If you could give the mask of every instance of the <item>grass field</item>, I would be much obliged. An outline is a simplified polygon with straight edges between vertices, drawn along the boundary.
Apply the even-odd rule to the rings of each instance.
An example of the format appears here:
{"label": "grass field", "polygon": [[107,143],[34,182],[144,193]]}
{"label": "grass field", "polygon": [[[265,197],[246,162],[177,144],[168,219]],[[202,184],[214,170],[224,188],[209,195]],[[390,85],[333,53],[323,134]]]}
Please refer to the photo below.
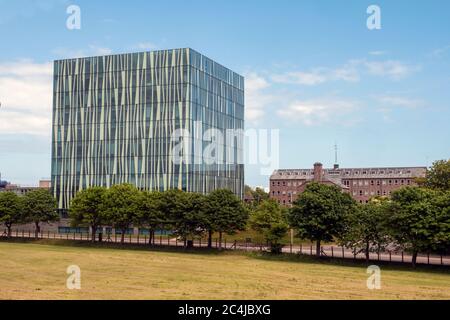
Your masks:
{"label": "grass field", "polygon": [[[413,271],[408,267],[381,266],[381,290],[368,290],[366,286],[367,275],[365,266],[316,261],[308,257],[270,257],[253,254],[229,253],[187,253],[71,246],[0,242],[0,299],[450,299],[450,273],[445,270],[422,269]],[[67,290],[66,285],[66,267],[76,264],[81,268],[81,290]]]}

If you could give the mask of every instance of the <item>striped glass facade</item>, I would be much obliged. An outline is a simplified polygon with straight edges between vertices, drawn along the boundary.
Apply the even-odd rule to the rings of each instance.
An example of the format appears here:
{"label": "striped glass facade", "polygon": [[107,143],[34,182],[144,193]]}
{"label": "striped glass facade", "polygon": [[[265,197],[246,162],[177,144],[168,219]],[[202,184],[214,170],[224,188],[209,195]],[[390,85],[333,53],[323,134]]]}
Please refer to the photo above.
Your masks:
{"label": "striped glass facade", "polygon": [[[239,75],[191,49],[179,49],[62,60],[55,61],[54,68],[52,169],[52,187],[60,209],[67,209],[77,191],[92,186],[109,186],[123,182],[131,183],[144,190],[164,190],[176,188],[191,192],[207,193],[218,188],[229,188],[242,198],[244,184],[243,151],[244,107],[244,78]],[[183,145],[189,147],[184,149],[183,161],[173,161],[174,151],[181,142],[172,135],[177,130],[191,133],[184,136]],[[224,134],[224,140],[211,138],[206,132],[216,129]],[[218,147],[215,152],[209,152],[212,146]],[[225,133],[232,129],[232,136]],[[212,163],[210,156],[217,160]]]}

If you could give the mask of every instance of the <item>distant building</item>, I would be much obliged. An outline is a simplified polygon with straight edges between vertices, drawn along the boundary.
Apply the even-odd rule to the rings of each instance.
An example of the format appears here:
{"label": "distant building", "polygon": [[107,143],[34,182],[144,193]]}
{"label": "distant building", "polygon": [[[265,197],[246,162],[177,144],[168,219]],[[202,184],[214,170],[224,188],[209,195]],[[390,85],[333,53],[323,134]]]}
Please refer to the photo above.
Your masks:
{"label": "distant building", "polygon": [[426,167],[390,167],[368,168],[339,168],[338,164],[332,168],[324,169],[322,163],[315,163],[312,169],[286,169],[274,171],[270,178],[270,198],[277,200],[281,205],[290,206],[305,189],[307,184],[313,181],[329,185],[334,185],[349,193],[358,203],[367,203],[370,198],[377,196],[388,196],[394,191],[404,186],[416,185],[415,178],[425,177],[426,173]]}

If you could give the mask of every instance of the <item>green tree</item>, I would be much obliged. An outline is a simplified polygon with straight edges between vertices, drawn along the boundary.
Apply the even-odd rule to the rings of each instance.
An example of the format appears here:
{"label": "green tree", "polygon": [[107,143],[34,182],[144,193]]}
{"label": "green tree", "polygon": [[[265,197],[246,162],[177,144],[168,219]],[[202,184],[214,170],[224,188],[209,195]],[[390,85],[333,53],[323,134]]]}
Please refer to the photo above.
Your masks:
{"label": "green tree", "polygon": [[369,256],[370,252],[380,252],[389,242],[386,231],[386,220],[384,206],[385,201],[379,201],[379,198],[366,204],[359,204],[356,210],[351,211],[347,216],[345,230],[345,231],[338,241],[344,246],[352,249],[354,254],[364,252],[367,263],[369,260]]}
{"label": "green tree", "polygon": [[213,232],[219,232],[219,248],[221,249],[223,233],[232,234],[237,233],[235,232],[245,230],[249,215],[248,211],[243,204],[243,203],[230,189],[217,189],[209,194],[206,198],[204,208],[207,222],[208,238],[208,246],[211,247],[212,237]]}
{"label": "green tree", "polygon": [[439,160],[434,162],[432,166],[428,171],[426,176],[425,185],[426,187],[443,191],[450,190],[450,159],[448,160]]}
{"label": "green tree", "polygon": [[395,241],[405,249],[412,251],[412,265],[416,266],[417,257],[418,253],[433,250],[437,250],[448,241],[448,222],[450,221],[448,208],[449,202],[442,193],[427,189],[416,187],[406,187],[395,191],[390,195],[392,199],[386,209],[388,220],[389,232]]}
{"label": "green tree", "polygon": [[124,243],[125,234],[132,224],[136,219],[136,213],[138,210],[140,191],[134,186],[130,184],[122,184],[118,185],[115,185],[106,191],[103,197],[103,210],[107,222],[117,229],[121,230],[121,243]]}
{"label": "green tree", "polygon": [[183,209],[181,210],[177,210],[177,215],[172,217],[175,222],[173,225],[174,227],[174,233],[183,239],[186,246],[186,242],[188,239],[192,239],[197,236],[201,236],[204,232],[207,225],[206,218],[204,212],[205,196],[201,194],[197,193],[183,193],[182,195],[183,201],[181,202]]}
{"label": "green tree", "polygon": [[48,223],[55,222],[59,220],[59,216],[56,211],[57,205],[56,201],[52,195],[48,190],[44,189],[37,189],[27,193],[23,196],[24,214],[24,222],[31,222],[35,224],[35,233],[36,239],[40,232],[40,223]]}
{"label": "green tree", "polygon": [[0,223],[3,223],[7,229],[7,233],[8,237],[11,237],[11,229],[13,224],[20,223],[22,220],[22,216],[23,206],[22,199],[16,194],[12,192],[0,192]]}
{"label": "green tree", "polygon": [[103,199],[106,189],[102,187],[91,187],[77,193],[74,199],[72,200],[69,211],[69,216],[71,219],[72,226],[77,226],[81,225],[90,227],[92,231],[92,242],[95,242],[96,238],[96,233],[99,227],[102,227],[106,221],[106,217],[103,208]]}
{"label": "green tree", "polygon": [[313,182],[307,185],[304,191],[293,204],[289,212],[289,218],[290,226],[297,229],[299,238],[308,239],[316,242],[316,255],[320,256],[321,241],[332,241],[334,237],[340,236],[344,230],[346,215],[351,213],[355,209],[356,204],[349,194],[343,192],[337,187]]}
{"label": "green tree", "polygon": [[253,190],[250,186],[246,185],[244,191],[245,195],[252,198],[253,199],[249,204],[249,208],[253,208],[260,204],[261,202],[269,199],[269,193],[265,192],[262,188],[257,187]]}
{"label": "green tree", "polygon": [[288,229],[286,213],[275,200],[269,199],[261,202],[250,215],[249,224],[252,229],[262,234],[264,238],[270,245],[272,253],[280,253],[282,249],[282,246],[279,241],[285,236]]}
{"label": "green tree", "polygon": [[145,191],[141,193],[139,198],[137,211],[136,212],[136,224],[149,229],[149,243],[150,245],[154,244],[155,238],[155,231],[158,229],[163,229],[168,222],[168,218],[166,214],[163,209],[164,197],[162,193],[157,191]]}
{"label": "green tree", "polygon": [[438,228],[434,234],[434,245],[436,250],[446,254],[450,253],[450,190],[445,192],[437,192],[437,195],[433,199],[433,204],[435,207],[436,211],[435,215]]}

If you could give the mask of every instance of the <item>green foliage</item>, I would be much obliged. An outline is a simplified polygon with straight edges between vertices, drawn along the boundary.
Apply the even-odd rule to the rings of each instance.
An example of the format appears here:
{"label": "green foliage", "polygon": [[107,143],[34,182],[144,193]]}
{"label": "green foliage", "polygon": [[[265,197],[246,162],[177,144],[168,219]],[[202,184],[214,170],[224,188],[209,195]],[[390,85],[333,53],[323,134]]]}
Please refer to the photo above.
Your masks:
{"label": "green foliage", "polygon": [[276,200],[263,200],[253,211],[250,216],[249,223],[252,229],[262,234],[264,238],[270,245],[272,253],[277,253],[281,252],[280,240],[285,236],[288,229],[286,213],[280,206]]}
{"label": "green foliage", "polygon": [[3,223],[6,227],[8,231],[8,236],[12,235],[11,234],[11,228],[13,224],[20,223],[23,219],[22,215],[23,205],[22,199],[19,196],[12,192],[0,192],[0,223]]}
{"label": "green foliage", "polygon": [[320,256],[320,242],[325,241],[332,241],[334,237],[338,237],[344,232],[346,215],[355,210],[356,204],[349,194],[342,192],[338,187],[315,183],[309,183],[303,192],[293,204],[289,214],[289,221],[291,226],[297,229],[299,238],[308,239],[317,243],[316,250],[316,254]]}
{"label": "green foliage", "polygon": [[56,201],[52,195],[48,190],[42,189],[37,189],[27,193],[23,196],[24,212],[24,222],[33,222],[36,227],[36,237],[40,231],[40,222],[48,223],[55,222],[59,220],[59,216],[56,211],[57,205]]}
{"label": "green foliage", "polygon": [[449,193],[430,190],[417,187],[405,187],[392,193],[390,202],[386,209],[389,219],[389,233],[403,248],[408,249],[413,252],[413,264],[415,264],[417,253],[448,248],[450,238],[449,234],[450,228]]}
{"label": "green foliage", "polygon": [[443,160],[435,161],[430,169],[428,170],[425,182],[425,186],[429,188],[444,191],[450,191],[450,159],[448,160]]}
{"label": "green foliage", "polygon": [[356,210],[351,211],[346,217],[346,224],[345,231],[339,239],[340,244],[353,249],[354,255],[364,251],[367,261],[369,258],[369,252],[380,252],[389,243],[389,239],[387,236],[387,230],[385,208],[386,200],[375,199],[367,204],[362,204],[358,205]]}
{"label": "green foliage", "polygon": [[115,185],[106,191],[103,197],[103,204],[102,206],[105,218],[114,228],[121,230],[121,242],[124,242],[124,236],[126,231],[136,219],[136,213],[138,210],[138,206],[140,195],[140,191],[134,186],[130,184],[121,184],[119,185]]}
{"label": "green foliage", "polygon": [[166,224],[168,218],[163,209],[164,199],[163,193],[156,191],[151,192],[147,191],[143,191],[140,195],[137,206],[135,221],[137,225],[148,228],[150,232],[149,239],[150,245],[154,239],[154,233],[157,228],[163,229]]}
{"label": "green foliage", "polygon": [[255,191],[250,187],[246,185],[244,191],[245,195],[249,196],[249,197],[253,198],[253,200],[249,205],[250,208],[254,208],[257,206],[262,202],[269,199],[269,193],[265,192],[262,188],[256,187]]}
{"label": "green foliage", "polygon": [[77,193],[71,204],[69,211],[69,215],[73,226],[83,225],[84,226],[90,226],[92,229],[92,240],[95,241],[96,230],[101,226],[105,224],[107,218],[103,209],[103,198],[106,192],[106,189],[102,187],[91,187]]}
{"label": "green foliage", "polygon": [[207,229],[212,232],[218,232],[221,241],[222,233],[233,234],[237,231],[245,230],[249,215],[248,211],[245,207],[240,199],[234,195],[233,191],[226,189],[219,189],[212,192],[205,198],[204,211],[207,223]]}

